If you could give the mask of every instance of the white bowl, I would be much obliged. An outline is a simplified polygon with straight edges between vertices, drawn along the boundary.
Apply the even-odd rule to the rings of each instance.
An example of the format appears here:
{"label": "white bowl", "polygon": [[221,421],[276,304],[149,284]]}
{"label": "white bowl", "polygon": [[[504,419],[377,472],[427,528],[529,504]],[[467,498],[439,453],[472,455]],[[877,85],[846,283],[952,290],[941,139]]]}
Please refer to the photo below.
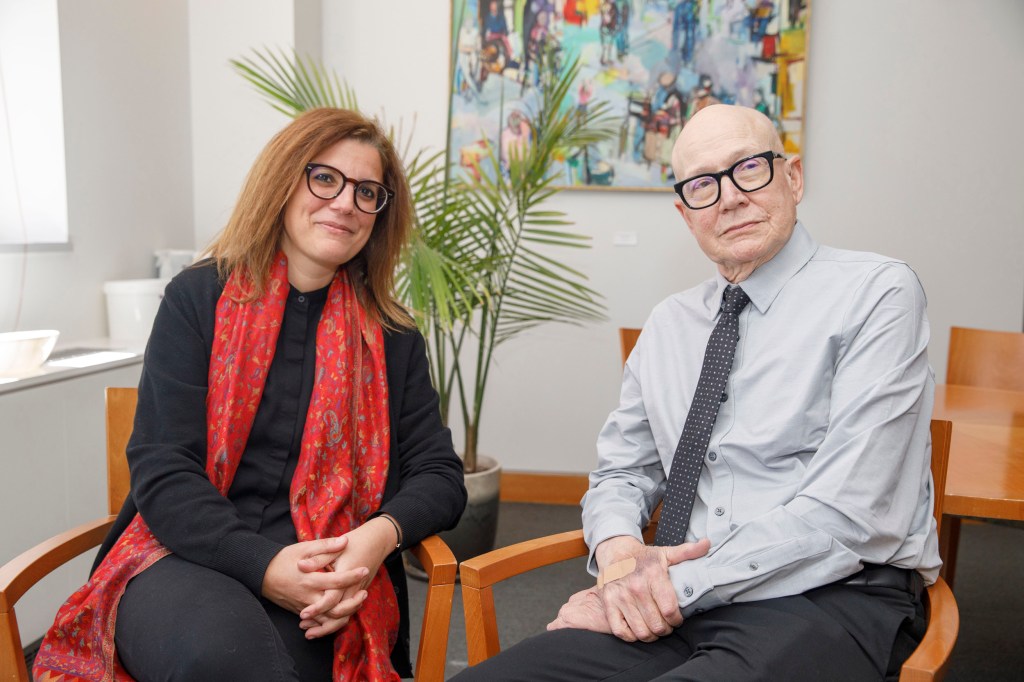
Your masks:
{"label": "white bowl", "polygon": [[24,331],[0,333],[0,376],[19,376],[35,371],[46,361],[54,347],[60,332],[56,330],[33,330]]}

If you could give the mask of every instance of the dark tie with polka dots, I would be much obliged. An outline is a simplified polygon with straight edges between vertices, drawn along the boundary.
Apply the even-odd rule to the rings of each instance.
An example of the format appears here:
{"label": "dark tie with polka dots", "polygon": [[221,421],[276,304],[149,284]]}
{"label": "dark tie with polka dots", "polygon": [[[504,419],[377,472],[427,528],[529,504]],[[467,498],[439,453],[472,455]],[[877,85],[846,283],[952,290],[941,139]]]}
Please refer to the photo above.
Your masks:
{"label": "dark tie with polka dots", "polygon": [[740,287],[728,286],[724,293],[720,317],[709,339],[696,391],[684,424],[683,431],[674,455],[655,539],[655,545],[666,546],[681,544],[685,539],[703,462],[720,405],[726,398],[725,390],[733,362],[738,337],[738,316],[750,299]]}

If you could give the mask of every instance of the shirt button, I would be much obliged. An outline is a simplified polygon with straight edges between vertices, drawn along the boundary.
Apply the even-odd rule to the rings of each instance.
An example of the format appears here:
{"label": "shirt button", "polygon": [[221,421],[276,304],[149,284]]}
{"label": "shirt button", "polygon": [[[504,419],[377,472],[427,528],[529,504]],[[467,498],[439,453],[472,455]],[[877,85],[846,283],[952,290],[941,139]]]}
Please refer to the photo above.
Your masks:
{"label": "shirt button", "polygon": [[759,568],[759,564],[756,562],[751,562],[749,565],[749,569],[753,571],[755,571]]}
{"label": "shirt button", "polygon": [[685,587],[683,592],[685,597],[691,597],[693,593],[693,591],[692,587],[686,586],[688,587]]}
{"label": "shirt button", "polygon": [[723,507],[716,507],[714,511],[715,515],[720,516],[724,515],[725,511]]}
{"label": "shirt button", "polygon": [[301,296],[301,294],[297,299],[298,302],[300,303],[304,303],[306,299],[305,296]]}
{"label": "shirt button", "polygon": [[720,397],[720,402],[726,402],[728,399],[728,394],[723,392]]}
{"label": "shirt button", "polygon": [[717,460],[717,453],[711,451],[708,455],[708,459],[713,462]]}
{"label": "shirt button", "polygon": [[696,610],[695,608],[694,614],[697,615],[702,614],[705,610],[702,608],[697,608]]}

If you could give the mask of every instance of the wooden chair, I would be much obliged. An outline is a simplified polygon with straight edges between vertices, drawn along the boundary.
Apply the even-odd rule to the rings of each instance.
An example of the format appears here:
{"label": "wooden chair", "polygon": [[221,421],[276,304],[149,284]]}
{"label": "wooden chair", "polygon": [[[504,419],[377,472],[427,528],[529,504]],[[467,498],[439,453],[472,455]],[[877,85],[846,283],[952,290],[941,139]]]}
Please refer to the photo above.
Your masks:
{"label": "wooden chair", "polygon": [[[26,666],[14,606],[30,588],[54,570],[77,556],[98,546],[108,533],[129,491],[129,475],[125,452],[133,426],[137,395],[136,388],[106,388],[107,461],[108,481],[108,516],[79,526],[47,540],[24,552],[0,567],[0,680],[26,682],[30,679]],[[428,575],[428,587],[418,652],[415,661],[415,680],[443,682],[457,562],[449,547],[438,536],[431,536],[411,549]]]}
{"label": "wooden chair", "polygon": [[[1024,392],[1024,333],[987,330],[955,326],[951,328],[946,383],[953,384]],[[961,524],[961,518],[952,516],[946,520],[940,540],[944,561],[943,576],[951,588],[954,584]]]}
{"label": "wooden chair", "polygon": [[1024,333],[984,330],[955,326],[951,328],[946,383],[1024,392]]}
{"label": "wooden chair", "polygon": [[[500,648],[493,592],[494,584],[534,569],[571,559],[587,556],[588,552],[581,529],[523,542],[495,550],[462,562],[459,569],[463,596],[469,665],[474,665],[498,653]],[[942,679],[959,630],[959,614],[953,593],[940,577],[927,591],[928,627],[923,640],[901,669],[900,681],[911,682]],[[931,424],[932,440],[932,470],[936,492],[934,511],[937,522],[941,524],[941,514],[952,424],[947,421],[933,420]],[[652,541],[656,520],[643,532],[646,542]],[[624,360],[632,348],[623,346]],[[622,333],[622,340],[631,338]]]}
{"label": "wooden chair", "polygon": [[[924,637],[914,653],[904,662],[899,679],[903,682],[920,682],[940,680],[944,677],[959,630],[959,610],[950,587],[940,576],[935,583],[928,587],[925,600],[928,611],[928,626]],[[931,465],[934,493],[933,513],[937,524],[937,530],[941,535],[943,520],[943,505],[952,429],[952,422],[932,419],[931,424],[932,450]]]}

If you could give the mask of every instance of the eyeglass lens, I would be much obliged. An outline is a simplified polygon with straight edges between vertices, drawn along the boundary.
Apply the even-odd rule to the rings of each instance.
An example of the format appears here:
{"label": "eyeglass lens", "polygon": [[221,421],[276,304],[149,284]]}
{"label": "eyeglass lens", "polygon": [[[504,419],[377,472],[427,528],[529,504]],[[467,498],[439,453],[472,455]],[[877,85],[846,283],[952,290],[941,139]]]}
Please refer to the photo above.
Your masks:
{"label": "eyeglass lens", "polygon": [[[312,166],[307,169],[308,186],[311,192],[319,198],[327,200],[337,197],[350,182],[340,171],[328,166]],[[374,181],[363,180],[357,182],[353,181],[356,207],[367,213],[376,213],[383,209],[388,199],[388,190],[381,184]]]}
{"label": "eyeglass lens", "polygon": [[[723,174],[730,177],[738,189],[747,192],[755,191],[765,186],[772,180],[773,172],[773,162],[764,156],[758,156],[742,160]],[[709,174],[696,177],[682,186],[683,197],[691,208],[702,208],[715,204],[719,196],[721,178]]]}

